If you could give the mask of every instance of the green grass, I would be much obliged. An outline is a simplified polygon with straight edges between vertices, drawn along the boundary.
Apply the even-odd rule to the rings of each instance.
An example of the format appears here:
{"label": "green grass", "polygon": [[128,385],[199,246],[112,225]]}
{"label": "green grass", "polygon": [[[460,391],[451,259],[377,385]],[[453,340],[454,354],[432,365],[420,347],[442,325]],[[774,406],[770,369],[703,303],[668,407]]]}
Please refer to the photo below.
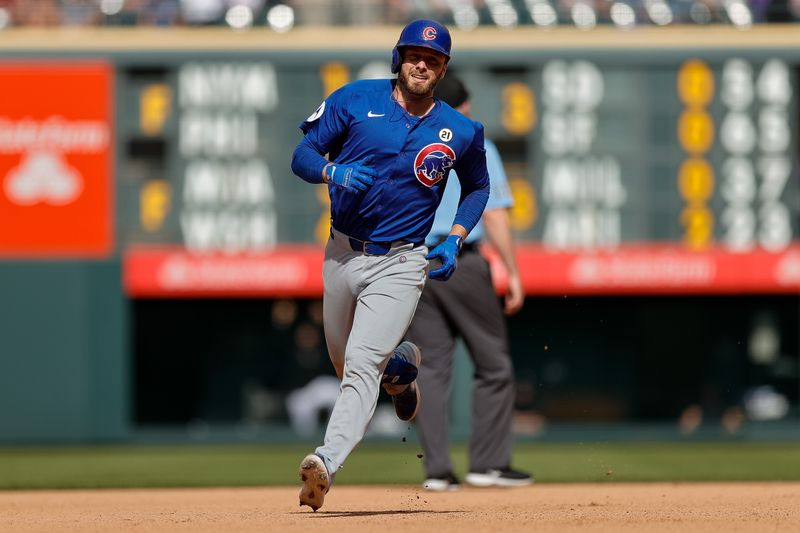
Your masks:
{"label": "green grass", "polygon": [[[297,464],[307,450],[305,446],[198,446],[129,446],[0,448],[0,489],[55,488],[291,485],[295,483]],[[515,446],[514,466],[535,472],[538,483],[565,482],[723,481],[780,480],[800,480],[800,446],[790,443],[709,443],[541,444],[534,443]],[[409,442],[405,444],[364,444],[354,452],[337,478],[337,484],[418,484],[423,478],[419,444]],[[457,473],[463,474],[466,467],[466,450],[461,446],[453,450]]]}

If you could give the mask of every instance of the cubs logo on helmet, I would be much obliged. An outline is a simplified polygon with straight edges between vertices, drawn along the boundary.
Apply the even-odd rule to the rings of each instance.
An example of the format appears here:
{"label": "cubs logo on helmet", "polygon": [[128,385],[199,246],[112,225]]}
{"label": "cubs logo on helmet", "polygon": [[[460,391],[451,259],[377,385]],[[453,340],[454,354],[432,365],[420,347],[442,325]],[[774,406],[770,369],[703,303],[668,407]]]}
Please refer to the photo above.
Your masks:
{"label": "cubs logo on helmet", "polygon": [[456,160],[456,156],[452,148],[445,144],[439,143],[433,143],[426,146],[418,152],[415,158],[414,165],[415,174],[418,180],[427,187],[431,187],[444,178],[447,174],[448,170],[452,168]]}
{"label": "cubs logo on helmet", "polygon": [[428,40],[428,41],[436,39],[436,37],[437,33],[435,28],[430,26],[426,27],[425,27],[422,33],[423,39]]}

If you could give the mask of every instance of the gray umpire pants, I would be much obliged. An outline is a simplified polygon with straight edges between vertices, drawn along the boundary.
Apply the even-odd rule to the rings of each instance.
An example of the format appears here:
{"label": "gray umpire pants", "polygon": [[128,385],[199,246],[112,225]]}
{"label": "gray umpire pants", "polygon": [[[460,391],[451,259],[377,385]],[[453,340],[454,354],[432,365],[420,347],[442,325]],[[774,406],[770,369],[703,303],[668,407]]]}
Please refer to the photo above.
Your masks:
{"label": "gray umpire pants", "polygon": [[441,477],[453,470],[449,449],[448,399],[450,393],[456,337],[463,338],[474,365],[474,385],[472,399],[472,424],[469,445],[469,469],[474,472],[510,466],[512,442],[511,424],[515,391],[513,377],[513,368],[508,346],[505,320],[500,303],[492,285],[489,265],[477,250],[465,248],[458,259],[458,266],[452,278],[446,282],[429,281],[424,290],[406,338],[419,346],[422,353],[422,363],[417,380],[421,390],[421,404],[416,420],[425,455],[426,477]]}
{"label": "gray umpire pants", "polygon": [[329,356],[341,381],[341,389],[330,416],[323,444],[315,450],[323,459],[330,474],[335,474],[364,435],[374,412],[380,390],[380,380],[389,356],[402,340],[412,318],[424,286],[427,274],[426,247],[399,243],[383,256],[372,256],[353,251],[346,236],[333,229],[326,248],[323,269],[324,292],[323,307],[324,327]]}

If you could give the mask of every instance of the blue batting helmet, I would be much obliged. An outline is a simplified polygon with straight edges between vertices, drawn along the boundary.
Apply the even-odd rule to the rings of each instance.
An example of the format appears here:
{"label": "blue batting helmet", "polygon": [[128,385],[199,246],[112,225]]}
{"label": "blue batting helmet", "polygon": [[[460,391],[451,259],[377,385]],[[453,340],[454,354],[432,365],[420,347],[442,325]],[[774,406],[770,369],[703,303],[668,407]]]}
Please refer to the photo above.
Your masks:
{"label": "blue batting helmet", "polygon": [[399,71],[402,60],[400,48],[407,46],[416,46],[429,48],[446,56],[446,60],[450,60],[451,37],[447,28],[443,25],[435,21],[426,19],[419,19],[411,22],[403,28],[397,43],[392,52],[392,59],[391,72],[396,73]]}

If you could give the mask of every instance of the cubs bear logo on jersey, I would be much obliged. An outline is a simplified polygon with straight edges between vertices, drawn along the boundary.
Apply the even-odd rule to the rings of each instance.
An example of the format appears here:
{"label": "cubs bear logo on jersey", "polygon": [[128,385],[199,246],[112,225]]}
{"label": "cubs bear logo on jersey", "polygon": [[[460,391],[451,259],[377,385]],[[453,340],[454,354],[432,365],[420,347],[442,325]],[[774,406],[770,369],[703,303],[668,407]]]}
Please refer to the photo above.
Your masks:
{"label": "cubs bear logo on jersey", "polygon": [[415,167],[415,174],[418,180],[427,187],[431,187],[446,176],[448,170],[454,166],[456,156],[452,148],[445,144],[439,143],[433,143],[426,146],[417,153],[414,163]]}

